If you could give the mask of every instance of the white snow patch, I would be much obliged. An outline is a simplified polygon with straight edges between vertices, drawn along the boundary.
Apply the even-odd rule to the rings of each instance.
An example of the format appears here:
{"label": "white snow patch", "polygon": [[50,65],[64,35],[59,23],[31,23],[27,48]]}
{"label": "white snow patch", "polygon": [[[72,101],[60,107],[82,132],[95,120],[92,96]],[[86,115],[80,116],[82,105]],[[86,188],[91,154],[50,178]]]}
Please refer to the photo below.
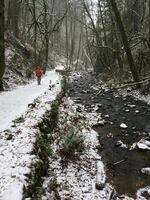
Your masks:
{"label": "white snow patch", "polygon": [[58,65],[54,68],[57,70],[65,70],[65,66],[64,66],[61,64]]}
{"label": "white snow patch", "polygon": [[19,116],[26,111],[28,104],[33,102],[33,100],[48,90],[49,86],[49,81],[52,80],[52,84],[55,84],[58,79],[58,75],[59,76],[54,70],[49,72],[48,72],[46,76],[42,78],[41,85],[37,86],[37,84],[38,83],[34,82],[28,85],[19,87],[19,88],[12,91],[6,92],[1,93],[0,96],[0,131],[2,131],[5,129],[9,128],[11,121],[18,117]]}
{"label": "white snow patch", "polygon": [[150,141],[143,139],[141,139],[137,144],[136,146],[140,149],[143,150],[150,150]]}
{"label": "white snow patch", "polygon": [[150,167],[146,167],[148,168],[143,168],[142,167],[141,172],[145,174],[150,175]]}

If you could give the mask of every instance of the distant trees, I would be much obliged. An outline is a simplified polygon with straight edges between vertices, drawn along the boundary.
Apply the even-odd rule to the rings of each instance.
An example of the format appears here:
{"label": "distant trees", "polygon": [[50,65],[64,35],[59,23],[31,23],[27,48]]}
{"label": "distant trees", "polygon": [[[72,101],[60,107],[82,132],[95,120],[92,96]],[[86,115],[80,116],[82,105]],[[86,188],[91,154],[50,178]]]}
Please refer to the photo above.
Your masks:
{"label": "distant trees", "polygon": [[88,56],[93,64],[94,70],[98,73],[107,73],[112,75],[117,78],[117,73],[119,78],[130,77],[131,79],[131,74],[134,81],[138,83],[140,79],[145,79],[145,75],[150,74],[150,67],[149,69],[150,61],[149,55],[150,49],[149,36],[150,30],[149,26],[150,16],[150,1],[146,0],[142,1],[138,0],[133,1],[129,0],[99,0],[95,1],[89,0],[81,0],[84,9],[86,14],[87,19],[87,45],[86,51]]}
{"label": "distant trees", "polygon": [[[118,75],[119,79],[132,76],[135,82],[139,82],[142,78],[150,74],[150,60],[149,56],[150,48],[150,0],[133,0],[135,1],[127,0],[76,0],[71,1],[67,0],[5,0],[5,31],[17,38],[24,44],[30,44],[33,53],[32,54],[33,68],[36,64],[43,66],[43,72],[46,72],[47,66],[51,66],[54,58],[53,53],[63,54],[66,58],[66,65],[68,69],[77,69],[92,67],[96,73],[106,73],[111,74],[114,78]],[[3,27],[0,31],[2,35],[4,29]],[[3,51],[1,47],[1,56]],[[1,34],[1,42],[3,37]]]}
{"label": "distant trees", "polygon": [[4,42],[4,0],[0,0],[0,90],[3,90],[2,78],[5,70],[5,60],[4,49],[5,51]]}

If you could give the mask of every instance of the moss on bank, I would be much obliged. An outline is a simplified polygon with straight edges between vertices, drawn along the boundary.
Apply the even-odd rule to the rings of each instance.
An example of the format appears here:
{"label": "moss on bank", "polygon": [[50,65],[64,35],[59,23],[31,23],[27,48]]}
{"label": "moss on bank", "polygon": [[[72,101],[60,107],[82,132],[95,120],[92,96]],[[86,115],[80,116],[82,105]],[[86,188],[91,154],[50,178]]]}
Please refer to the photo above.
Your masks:
{"label": "moss on bank", "polygon": [[49,165],[49,158],[52,154],[53,152],[50,146],[51,142],[51,135],[52,131],[56,128],[58,120],[58,117],[59,107],[62,102],[62,100],[66,93],[67,89],[67,81],[66,77],[63,77],[61,84],[62,90],[61,88],[61,92],[57,95],[56,100],[53,101],[51,105],[51,110],[46,112],[44,116],[42,121],[38,124],[39,130],[37,134],[36,142],[35,142],[34,146],[33,153],[36,157],[36,158],[32,164],[31,168],[31,172],[28,176],[28,186],[24,188],[23,200],[27,198],[31,198],[33,200],[40,200],[41,198],[41,194],[43,193],[42,189],[43,179],[47,174]]}

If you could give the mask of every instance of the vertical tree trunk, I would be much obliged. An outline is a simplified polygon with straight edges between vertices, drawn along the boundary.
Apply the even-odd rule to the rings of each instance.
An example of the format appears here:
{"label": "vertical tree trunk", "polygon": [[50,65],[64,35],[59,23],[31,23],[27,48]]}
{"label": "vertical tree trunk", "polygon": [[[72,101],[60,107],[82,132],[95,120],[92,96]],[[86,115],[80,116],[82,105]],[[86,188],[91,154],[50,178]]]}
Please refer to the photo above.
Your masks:
{"label": "vertical tree trunk", "polygon": [[76,26],[75,28],[76,24],[74,20],[74,16],[71,16],[70,23],[70,32],[69,36],[70,40],[70,48],[69,63],[69,69],[72,64],[73,62],[74,53],[75,41],[75,38],[76,40],[75,33],[76,28],[75,30]]}
{"label": "vertical tree trunk", "polygon": [[107,41],[106,30],[104,21],[102,11],[102,7],[101,2],[102,1],[98,0],[98,5],[100,12],[100,16],[103,29],[104,35],[104,40],[106,47],[107,45]]}
{"label": "vertical tree trunk", "polygon": [[20,1],[18,0],[9,0],[8,12],[7,21],[8,28],[10,28],[10,29],[13,33],[14,36],[18,38],[19,36],[19,21],[20,5]]}
{"label": "vertical tree trunk", "polygon": [[22,38],[22,42],[25,43],[26,41],[27,36],[26,35],[27,20],[28,19],[30,12],[28,12],[28,8],[26,4],[27,4],[29,3],[28,0],[26,0],[26,3],[24,6],[22,13],[22,16],[24,20],[23,19],[22,30],[21,36]]}
{"label": "vertical tree trunk", "polygon": [[35,0],[32,0],[33,10],[33,14],[34,28],[34,65],[38,64],[37,63],[37,28],[36,13],[36,9]]}
{"label": "vertical tree trunk", "polygon": [[4,52],[5,54],[4,50],[5,52],[4,39],[4,0],[0,0],[0,90],[3,90],[2,78],[5,70],[5,57]]}
{"label": "vertical tree trunk", "polygon": [[48,28],[48,18],[47,14],[48,10],[46,1],[44,0],[43,0],[44,8],[44,21],[45,25],[44,23],[45,27],[44,39],[45,41],[45,60],[43,72],[45,74],[47,68],[48,62],[49,48],[49,43]]}
{"label": "vertical tree trunk", "polygon": [[115,42],[116,56],[118,63],[121,74],[123,71],[123,63],[121,55],[121,46],[119,41],[119,37],[117,31],[116,25],[113,14],[112,12],[110,3],[108,2],[109,11],[112,25],[112,35],[114,36],[113,39],[115,38]]}
{"label": "vertical tree trunk", "polygon": [[65,26],[66,30],[65,29],[66,36],[66,51],[67,61],[66,66],[67,64],[67,70],[69,67],[69,61],[68,48],[69,44],[68,46],[68,14],[66,17],[66,25],[65,23],[66,27]]}
{"label": "vertical tree trunk", "polygon": [[149,44],[150,42],[150,0],[149,1]]}
{"label": "vertical tree trunk", "polygon": [[81,47],[81,43],[83,31],[83,27],[81,26],[80,28],[81,30],[79,38],[78,50],[77,55],[77,60],[75,68],[77,70],[80,56]]}
{"label": "vertical tree trunk", "polygon": [[[125,30],[124,26],[121,19],[120,13],[119,11],[116,3],[115,0],[109,0],[111,4],[113,12],[114,12],[116,19],[117,24],[119,28],[120,32],[124,47],[127,57],[130,68],[133,78],[135,82],[139,82],[139,78],[136,68],[133,58],[130,47],[127,36]],[[139,83],[138,85],[137,83],[137,87],[140,87]]]}

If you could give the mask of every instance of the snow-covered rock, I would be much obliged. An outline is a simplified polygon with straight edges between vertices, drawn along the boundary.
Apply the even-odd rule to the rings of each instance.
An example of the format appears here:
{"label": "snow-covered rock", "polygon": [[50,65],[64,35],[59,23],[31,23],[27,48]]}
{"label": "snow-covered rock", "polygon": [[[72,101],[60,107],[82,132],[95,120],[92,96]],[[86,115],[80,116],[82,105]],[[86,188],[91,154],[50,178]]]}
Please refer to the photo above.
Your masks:
{"label": "snow-covered rock", "polygon": [[143,139],[141,139],[136,145],[138,149],[145,150],[150,150],[150,141]]}
{"label": "snow-covered rock", "polygon": [[149,198],[148,199],[142,195],[145,193],[147,193],[147,194],[150,198],[150,186],[147,186],[147,187],[139,189],[137,192],[137,196],[136,200],[148,200]]}
{"label": "snow-covered rock", "polygon": [[125,123],[121,123],[120,126],[120,128],[125,129],[129,128],[128,127]]}
{"label": "snow-covered rock", "polygon": [[133,105],[128,104],[128,107],[133,108],[137,107],[136,106],[136,105],[133,104]]}
{"label": "snow-covered rock", "polygon": [[120,140],[116,142],[115,146],[118,146],[122,148],[128,148],[126,144],[125,144]]}
{"label": "snow-covered rock", "polygon": [[146,167],[148,168],[143,168],[142,167],[141,172],[145,174],[150,175],[150,167]]}

